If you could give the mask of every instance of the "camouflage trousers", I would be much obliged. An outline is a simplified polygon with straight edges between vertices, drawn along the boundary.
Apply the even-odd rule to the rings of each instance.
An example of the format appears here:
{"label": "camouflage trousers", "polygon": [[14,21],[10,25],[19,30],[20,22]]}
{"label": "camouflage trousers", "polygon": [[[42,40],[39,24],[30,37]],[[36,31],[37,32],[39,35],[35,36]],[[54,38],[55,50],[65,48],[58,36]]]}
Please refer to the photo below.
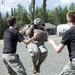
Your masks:
{"label": "camouflage trousers", "polygon": [[25,69],[19,58],[19,55],[17,54],[4,54],[2,55],[3,61],[5,64],[9,74],[12,75],[27,75],[25,71]]}
{"label": "camouflage trousers", "polygon": [[59,75],[75,75],[75,58],[73,59],[71,59],[73,60],[68,62],[70,63],[67,63],[65,67],[64,67],[62,71]]}
{"label": "camouflage trousers", "polygon": [[42,62],[46,59],[47,55],[48,52],[46,47],[44,46],[46,45],[37,46],[36,44],[32,43],[30,43],[27,47],[29,52],[32,59],[32,62],[35,63],[39,60],[40,61]]}

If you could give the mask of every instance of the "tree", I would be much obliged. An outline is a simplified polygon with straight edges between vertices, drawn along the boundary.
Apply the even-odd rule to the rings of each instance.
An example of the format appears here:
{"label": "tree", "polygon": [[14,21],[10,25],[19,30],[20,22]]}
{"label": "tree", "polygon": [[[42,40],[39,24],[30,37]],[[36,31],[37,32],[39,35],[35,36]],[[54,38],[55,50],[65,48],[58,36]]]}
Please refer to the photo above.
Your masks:
{"label": "tree", "polygon": [[66,5],[62,11],[62,22],[63,24],[66,23],[66,15],[68,11],[68,10]]}
{"label": "tree", "polygon": [[27,12],[23,6],[20,5],[22,4],[18,4],[16,10],[15,8],[14,12],[17,18],[18,24],[18,28],[17,26],[18,29],[22,27],[24,24],[29,23],[28,17],[27,14],[28,16]]}
{"label": "tree", "polygon": [[3,33],[3,24],[2,13],[0,11],[0,39],[2,39]]}
{"label": "tree", "polygon": [[69,10],[74,10],[75,12],[75,3],[72,3],[69,8]]}
{"label": "tree", "polygon": [[45,22],[47,18],[46,17],[46,1],[48,0],[43,0],[43,19]]}
{"label": "tree", "polygon": [[14,12],[12,6],[11,9],[11,15],[14,15]]}
{"label": "tree", "polygon": [[53,10],[49,11],[47,11],[47,16],[48,14],[47,21],[48,22],[54,24],[54,20],[53,19],[54,15],[53,14]]}
{"label": "tree", "polygon": [[31,12],[32,16],[32,22],[34,20],[35,12],[35,0],[32,0],[31,3],[31,10],[32,14]]}
{"label": "tree", "polygon": [[59,23],[58,18],[58,8],[55,8],[53,14],[53,19],[54,23],[52,24],[57,25],[58,25],[58,21]]}
{"label": "tree", "polygon": [[35,11],[35,18],[38,18],[36,17],[43,19],[43,11],[42,6],[40,7],[37,6],[36,10]]}
{"label": "tree", "polygon": [[62,7],[59,5],[57,9],[58,9],[58,14],[57,12],[58,17],[57,15],[58,20],[58,24],[61,24],[62,22],[62,16],[63,18],[62,13]]}
{"label": "tree", "polygon": [[25,9],[23,16],[23,20],[24,24],[29,24],[30,22],[29,18],[28,17],[27,11]]}
{"label": "tree", "polygon": [[[18,25],[18,29],[24,25],[24,24],[28,24],[32,21],[30,20],[35,20],[33,19],[38,17],[42,19],[46,22],[49,22],[55,25],[66,23],[66,15],[68,11],[69,10],[74,10],[75,12],[75,3],[72,3],[69,8],[68,10],[67,6],[66,5],[63,9],[61,8],[63,7],[59,6],[53,10],[46,10],[46,1],[48,0],[43,0],[43,5],[42,3],[41,7],[38,7],[38,5],[35,9],[35,0],[32,0],[32,1],[29,7],[29,14],[27,11],[24,7],[20,4],[17,5],[17,8],[11,8],[11,15],[13,15],[17,17]],[[7,11],[5,15],[5,16],[2,17],[2,13],[0,11],[0,37],[1,39],[3,35],[3,31],[4,33],[5,29],[9,28],[8,27],[6,20],[9,15],[10,15]],[[32,11],[33,8],[33,13]]]}
{"label": "tree", "polygon": [[15,7],[13,10],[14,16],[17,16],[17,9]]}
{"label": "tree", "polygon": [[4,38],[3,37],[3,34],[4,32],[8,27],[6,20],[9,15],[7,11],[6,14],[4,18],[2,18],[2,15],[0,11],[0,39]]}
{"label": "tree", "polygon": [[30,4],[29,7],[29,12],[28,17],[31,22],[32,20],[32,4]]}
{"label": "tree", "polygon": [[7,11],[3,21],[4,22],[3,27],[3,32],[8,28],[7,19],[9,17],[9,13]]}

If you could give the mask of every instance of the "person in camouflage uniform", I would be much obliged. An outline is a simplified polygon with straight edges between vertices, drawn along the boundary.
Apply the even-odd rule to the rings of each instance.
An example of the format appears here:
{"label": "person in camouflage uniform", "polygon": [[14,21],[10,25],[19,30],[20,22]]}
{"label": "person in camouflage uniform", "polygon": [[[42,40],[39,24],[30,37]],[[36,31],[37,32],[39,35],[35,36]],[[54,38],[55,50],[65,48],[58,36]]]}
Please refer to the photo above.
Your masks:
{"label": "person in camouflage uniform", "polygon": [[33,41],[33,43],[28,44],[27,47],[28,50],[32,59],[33,67],[33,72],[35,75],[38,71],[39,74],[40,71],[40,67],[43,62],[44,62],[47,56],[48,51],[44,44],[44,42],[48,41],[47,40],[48,34],[45,28],[44,27],[45,25],[42,19],[38,18],[34,19],[34,20],[30,27],[32,27],[32,24],[34,26],[31,30],[31,32],[29,32],[28,37],[29,40],[34,34],[35,33],[37,32],[40,33],[37,38]]}

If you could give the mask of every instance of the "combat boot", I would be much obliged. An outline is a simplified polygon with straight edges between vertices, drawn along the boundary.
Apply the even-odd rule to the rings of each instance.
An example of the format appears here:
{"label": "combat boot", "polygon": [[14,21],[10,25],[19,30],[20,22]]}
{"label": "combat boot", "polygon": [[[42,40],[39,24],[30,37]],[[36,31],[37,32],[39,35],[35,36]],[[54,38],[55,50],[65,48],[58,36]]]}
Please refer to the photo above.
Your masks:
{"label": "combat boot", "polygon": [[39,74],[40,72],[40,65],[37,65],[36,68],[36,70]]}
{"label": "combat boot", "polygon": [[32,70],[35,75],[37,71],[36,70],[36,65],[35,67],[34,65]]}

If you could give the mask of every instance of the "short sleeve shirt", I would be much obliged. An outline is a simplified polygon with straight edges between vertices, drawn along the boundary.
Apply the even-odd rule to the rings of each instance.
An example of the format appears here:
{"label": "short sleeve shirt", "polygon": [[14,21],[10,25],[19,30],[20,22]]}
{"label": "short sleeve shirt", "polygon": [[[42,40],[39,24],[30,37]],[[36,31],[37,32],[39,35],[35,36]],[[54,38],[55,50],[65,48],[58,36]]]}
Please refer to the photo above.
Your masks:
{"label": "short sleeve shirt", "polygon": [[17,48],[17,43],[23,41],[24,39],[24,37],[19,33],[20,32],[14,29],[7,29],[4,33],[3,37],[4,41],[4,45],[3,52],[4,54],[9,53],[16,53],[16,48],[17,50],[16,46]]}
{"label": "short sleeve shirt", "polygon": [[75,58],[75,26],[72,27],[68,30],[66,31],[62,38],[61,43],[65,45],[67,45],[68,51],[69,51],[69,55],[70,59]]}

